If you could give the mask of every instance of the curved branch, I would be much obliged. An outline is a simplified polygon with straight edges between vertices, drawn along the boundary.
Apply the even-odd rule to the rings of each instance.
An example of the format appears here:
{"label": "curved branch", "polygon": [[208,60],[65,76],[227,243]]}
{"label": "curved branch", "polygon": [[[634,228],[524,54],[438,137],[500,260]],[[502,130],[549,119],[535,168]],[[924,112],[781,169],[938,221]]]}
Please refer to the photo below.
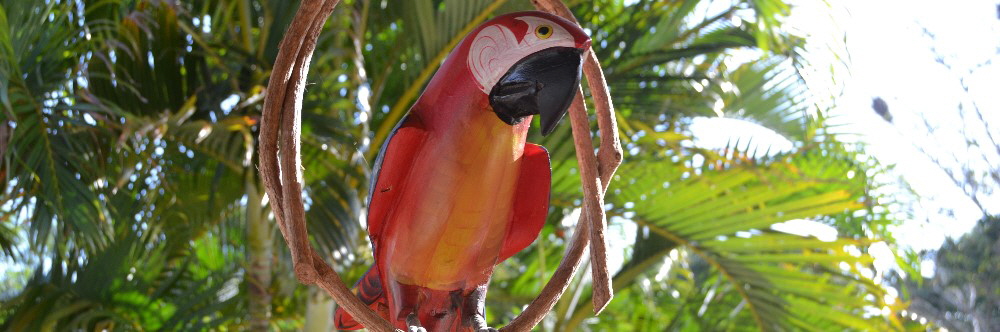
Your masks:
{"label": "curved branch", "polygon": [[[553,275],[537,297],[531,302],[523,312],[499,331],[529,331],[539,323],[554,306],[566,289],[579,267],[583,252],[590,242],[591,226],[589,217],[593,210],[589,206],[594,203],[589,199],[584,199],[583,204],[583,210],[581,214],[571,243],[559,265]],[[571,125],[573,126],[574,140],[577,146],[577,158],[582,154],[590,154],[589,123],[586,118],[586,110],[583,100],[582,87],[570,107]],[[576,129],[581,125],[580,115],[584,116],[582,125],[588,134],[585,138],[587,142],[580,142],[578,138],[580,130]],[[587,144],[585,150],[580,148],[581,144]],[[597,204],[597,209],[603,211],[602,206]],[[581,162],[581,170],[587,167]],[[584,181],[584,188],[587,189],[587,181]],[[589,164],[592,171],[594,164]],[[598,181],[591,181],[592,186]]]}
{"label": "curved branch", "polygon": [[304,218],[304,207],[301,195],[302,181],[300,147],[302,94],[304,90],[304,81],[315,46],[323,25],[340,0],[307,0],[302,2],[280,45],[280,49],[270,78],[262,116],[259,148],[260,152],[260,172],[280,230],[292,253],[296,276],[302,282],[308,284],[315,283],[328,293],[358,321],[373,331],[394,331],[393,326],[365,305],[347,289],[337,273],[328,265],[309,243]]}
{"label": "curved branch", "polygon": [[[587,163],[587,167],[581,167],[581,175],[584,185],[585,198],[589,198],[600,204],[600,210],[592,212],[591,223],[591,243],[593,294],[593,303],[595,314],[600,312],[610,301],[613,295],[607,263],[606,245],[604,232],[605,228],[605,218],[603,208],[603,198],[613,175],[622,161],[623,155],[619,137],[616,117],[604,73],[592,47],[587,53],[587,57],[583,68],[594,102],[599,131],[601,140],[596,160],[591,156],[590,149],[593,145],[577,145],[577,150],[584,148],[587,152],[582,160],[578,151],[578,159],[581,163]],[[579,24],[573,14],[563,2],[558,0],[532,0],[536,7],[558,15]],[[587,193],[587,183],[594,179],[594,173],[585,174],[584,170],[596,164],[596,177],[600,179],[598,186],[601,190],[592,194]],[[585,132],[589,138],[589,125]],[[577,128],[573,127],[575,140]],[[595,194],[597,197],[588,197]]]}
{"label": "curved branch", "polygon": [[[536,299],[502,331],[527,331],[536,326],[551,309],[567,287],[579,264],[584,246],[591,242],[593,285],[593,302],[595,313],[599,313],[611,299],[612,292],[607,264],[606,247],[604,234],[605,218],[602,201],[611,178],[623,158],[614,112],[602,70],[591,48],[584,67],[595,104],[601,138],[599,152],[596,158],[592,152],[593,143],[590,136],[590,126],[581,88],[569,110],[584,192],[583,212],[578,223],[574,240],[553,276]],[[579,24],[567,7],[559,0],[531,0],[537,9],[557,14]]]}

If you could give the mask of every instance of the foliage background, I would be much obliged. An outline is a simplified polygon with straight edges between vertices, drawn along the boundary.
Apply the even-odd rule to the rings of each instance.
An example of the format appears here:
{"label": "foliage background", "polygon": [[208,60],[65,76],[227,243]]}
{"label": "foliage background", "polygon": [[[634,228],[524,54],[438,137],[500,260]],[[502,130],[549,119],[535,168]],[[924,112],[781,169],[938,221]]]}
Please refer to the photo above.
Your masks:
{"label": "foliage background", "polygon": [[[0,177],[4,180],[0,245],[6,265],[23,267],[4,272],[0,328],[15,330],[87,329],[156,330],[329,329],[332,305],[323,294],[295,282],[285,246],[275,232],[256,172],[256,132],[264,86],[282,34],[298,3],[269,0],[57,0],[35,1],[0,0]],[[877,176],[889,168],[859,154],[860,147],[842,142],[821,96],[808,90],[803,72],[810,68],[804,37],[781,27],[791,6],[780,0],[600,1],[567,1],[595,41],[594,48],[606,69],[627,155],[606,199],[612,228],[626,230],[614,243],[622,259],[613,273],[616,298],[599,318],[588,313],[589,276],[582,273],[540,328],[544,330],[880,330],[914,328],[899,315],[905,304],[891,297],[867,250],[873,243],[895,244],[890,232],[892,199],[879,195]],[[303,149],[309,229],[314,243],[350,281],[360,276],[371,260],[362,222],[373,154],[454,44],[470,29],[495,14],[532,8],[527,1],[441,0],[389,1],[343,0],[326,26],[313,60],[303,110]],[[530,136],[549,149],[554,163],[551,215],[538,242],[496,270],[486,313],[493,326],[509,321],[538,291],[560,259],[579,204],[580,187],[567,125],[548,137]],[[705,118],[733,118],[765,127],[794,143],[790,151],[773,151],[755,142],[735,141],[722,150],[700,147],[690,127],[694,120]],[[838,237],[825,239],[782,232],[771,226],[788,221],[836,228]]]}

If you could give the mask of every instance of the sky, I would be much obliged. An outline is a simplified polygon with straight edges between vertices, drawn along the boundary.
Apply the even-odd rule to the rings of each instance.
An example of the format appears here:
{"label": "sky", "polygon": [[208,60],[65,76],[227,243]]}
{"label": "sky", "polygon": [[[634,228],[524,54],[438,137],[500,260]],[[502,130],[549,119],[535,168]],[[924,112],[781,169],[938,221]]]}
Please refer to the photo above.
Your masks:
{"label": "sky", "polygon": [[[911,217],[895,233],[901,243],[917,250],[938,248],[945,237],[957,237],[969,231],[981,217],[981,212],[943,172],[914,146],[924,146],[936,158],[964,148],[964,132],[975,136],[957,117],[958,104],[973,97],[983,110],[997,109],[1000,99],[996,93],[1000,84],[999,65],[985,65],[970,73],[968,69],[997,57],[1000,41],[1000,21],[995,0],[985,1],[968,0],[951,2],[886,0],[878,1],[847,0],[836,2],[831,25],[829,9],[814,0],[802,0],[803,5],[793,13],[792,23],[811,33],[810,41],[825,42],[824,38],[845,36],[850,69],[837,75],[842,93],[831,113],[842,118],[836,120],[846,124],[845,131],[858,133],[858,140],[867,144],[867,151],[884,163],[896,165],[896,171],[920,197]],[[872,110],[872,97],[880,97],[887,102],[894,121],[890,124]],[[927,133],[924,118],[939,128],[938,135],[932,138]],[[965,93],[958,79],[965,76],[971,93]],[[986,112],[998,124],[997,112]],[[939,57],[950,65],[950,69],[936,61]],[[986,197],[987,201],[998,202],[996,197]]]}
{"label": "sky", "polygon": [[[1000,109],[1000,81],[1000,64],[981,66],[969,73],[968,69],[996,57],[1000,46],[1000,24],[996,1],[977,1],[971,0],[948,2],[885,0],[878,1],[844,0],[828,5],[818,0],[798,0],[788,23],[792,28],[808,35],[808,42],[813,45],[809,58],[815,71],[809,82],[811,87],[837,94],[831,114],[847,141],[855,140],[866,145],[866,151],[884,164],[896,166],[891,175],[903,179],[919,197],[913,210],[906,213],[905,221],[894,233],[901,244],[919,251],[938,248],[946,237],[957,237],[969,231],[982,216],[980,211],[930,158],[920,152],[915,146],[924,146],[933,156],[942,157],[963,146],[965,127],[956,117],[958,104],[973,97],[983,110]],[[744,139],[751,137],[758,143],[765,142],[780,150],[790,148],[789,143],[770,130],[731,119],[711,119],[696,122],[691,130],[735,133],[731,135],[694,135],[698,137],[715,136],[702,144],[723,145],[734,136]],[[880,97],[888,103],[894,122],[888,123],[872,110],[873,97]],[[940,128],[939,135],[930,138],[924,124],[924,118]],[[963,90],[958,79],[964,76],[970,87],[969,94]],[[1000,112],[987,112],[987,117],[1000,124]],[[1000,207],[1000,197],[986,197],[986,201]],[[948,68],[935,61],[940,56],[953,68]],[[840,54],[844,61],[834,58],[833,54]]]}
{"label": "sky", "polygon": [[[918,252],[938,249],[946,238],[957,238],[971,230],[982,216],[980,210],[930,157],[916,148],[921,146],[934,158],[945,158],[954,153],[964,163],[977,154],[964,154],[965,134],[982,140],[985,136],[976,123],[962,122],[957,115],[960,102],[968,108],[974,100],[983,111],[987,121],[1000,124],[1000,64],[992,64],[990,59],[1000,58],[1000,10],[997,0],[926,1],[884,0],[843,0],[837,1],[791,0],[795,7],[786,25],[807,36],[812,74],[807,80],[812,90],[832,96],[831,122],[841,125],[842,140],[863,143],[867,153],[886,165],[894,165],[894,170],[880,180],[893,183],[883,191],[911,207],[899,214],[902,224],[891,229],[899,245]],[[693,122],[692,129],[703,147],[722,147],[732,139],[770,145],[773,150],[791,150],[791,143],[771,130],[735,119],[705,118]],[[777,231],[828,238],[836,236],[836,229],[809,220],[794,220],[774,226]],[[877,271],[886,271],[896,266],[891,250],[883,243],[870,247]],[[872,111],[874,97],[885,99],[893,117],[891,124]],[[1000,213],[1000,194],[980,198],[993,213]],[[920,271],[925,278],[934,275],[933,257],[925,256]],[[1000,155],[990,152],[988,164],[1000,165]],[[929,135],[925,121],[937,128],[936,135]],[[1000,137],[1000,126],[994,125],[993,134]],[[961,78],[965,79],[968,93],[962,87]],[[915,195],[905,194],[907,185]]]}

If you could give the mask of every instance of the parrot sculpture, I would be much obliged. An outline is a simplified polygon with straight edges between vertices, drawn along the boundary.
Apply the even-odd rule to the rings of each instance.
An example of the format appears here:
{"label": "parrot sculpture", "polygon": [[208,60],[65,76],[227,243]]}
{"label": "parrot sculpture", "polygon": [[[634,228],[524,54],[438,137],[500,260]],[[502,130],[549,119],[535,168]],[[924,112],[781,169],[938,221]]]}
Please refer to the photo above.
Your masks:
{"label": "parrot sculpture", "polygon": [[[541,146],[525,142],[532,115],[539,115],[542,135],[550,134],[566,112],[578,90],[584,53],[590,48],[590,39],[578,25],[557,16],[541,12],[517,12],[496,17],[471,31],[448,56],[411,109],[384,144],[375,162],[367,219],[375,263],[353,288],[356,295],[379,315],[404,331],[415,324],[429,331],[489,331],[484,318],[485,293],[495,266],[531,244],[542,228],[548,212],[551,171],[548,154]],[[348,330],[364,328],[341,308],[335,314],[335,327]]]}

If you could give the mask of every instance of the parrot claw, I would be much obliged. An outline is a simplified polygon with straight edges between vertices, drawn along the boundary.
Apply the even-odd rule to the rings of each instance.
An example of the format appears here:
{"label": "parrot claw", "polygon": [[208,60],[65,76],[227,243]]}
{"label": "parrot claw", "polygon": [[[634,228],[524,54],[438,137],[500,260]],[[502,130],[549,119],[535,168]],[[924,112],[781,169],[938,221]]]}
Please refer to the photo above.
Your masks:
{"label": "parrot claw", "polygon": [[498,330],[487,326],[485,319],[482,315],[476,314],[473,318],[473,323],[475,327],[475,332],[498,332]]}
{"label": "parrot claw", "polygon": [[407,316],[406,320],[408,327],[407,332],[427,332],[427,330],[423,327],[420,324],[416,314],[412,313]]}

